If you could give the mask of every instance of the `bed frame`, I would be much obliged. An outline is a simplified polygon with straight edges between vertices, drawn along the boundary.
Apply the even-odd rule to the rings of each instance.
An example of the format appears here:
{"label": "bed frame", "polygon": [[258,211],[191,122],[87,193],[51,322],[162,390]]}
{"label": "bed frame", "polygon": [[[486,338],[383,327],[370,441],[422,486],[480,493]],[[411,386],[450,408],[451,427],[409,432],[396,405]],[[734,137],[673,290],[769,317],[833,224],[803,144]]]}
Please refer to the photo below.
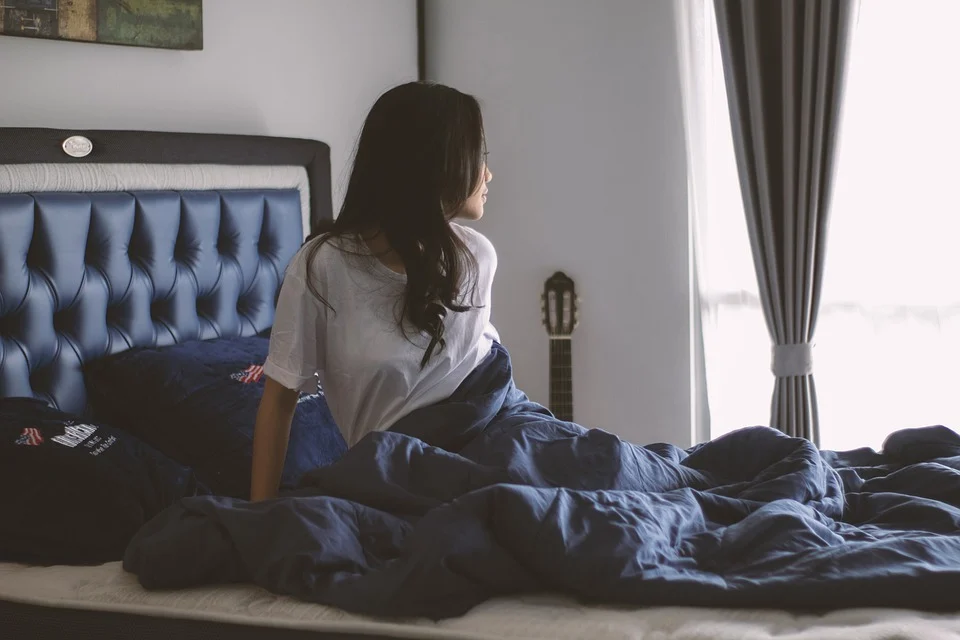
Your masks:
{"label": "bed frame", "polygon": [[[310,191],[309,210],[311,223],[334,218],[332,212],[330,147],[322,142],[305,139],[240,135],[140,131],[74,130],[39,128],[0,128],[0,165],[58,164],[65,165],[109,164],[182,166],[187,165],[210,165],[256,167],[294,166],[303,168],[308,178]],[[90,142],[89,150],[84,156],[83,138]]]}
{"label": "bed frame", "polygon": [[[284,268],[314,224],[332,218],[330,148],[322,142],[301,139],[157,132],[0,128],[0,395],[41,397],[65,412],[87,413],[82,367],[86,361],[133,347],[161,345],[190,340],[252,335],[269,330]],[[3,630],[19,638],[69,637],[80,638],[141,637],[216,638],[306,638],[304,631],[51,607],[0,601]],[[310,633],[313,638],[373,637],[347,634]]]}
{"label": "bed frame", "polygon": [[160,346],[190,340],[254,335],[271,328],[276,296],[286,264],[301,244],[309,226],[331,216],[328,146],[316,141],[239,136],[31,129],[0,129],[0,396],[35,396],[62,410],[83,415],[87,410],[82,371],[83,362],[133,347]]}

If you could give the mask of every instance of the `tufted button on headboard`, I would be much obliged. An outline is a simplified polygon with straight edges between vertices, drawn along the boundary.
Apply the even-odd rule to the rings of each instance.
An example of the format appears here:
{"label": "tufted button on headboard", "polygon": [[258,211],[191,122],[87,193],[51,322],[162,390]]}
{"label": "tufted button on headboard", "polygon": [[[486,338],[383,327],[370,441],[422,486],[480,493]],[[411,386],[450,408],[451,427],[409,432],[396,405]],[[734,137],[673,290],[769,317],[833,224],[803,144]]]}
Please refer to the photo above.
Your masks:
{"label": "tufted button on headboard", "polygon": [[286,265],[303,242],[300,193],[295,189],[256,189],[250,190],[150,191],[86,193],[0,193],[0,396],[35,396],[65,411],[81,413],[87,408],[82,369],[84,362],[133,347],[164,345],[190,340],[254,335],[271,327],[276,296]]}

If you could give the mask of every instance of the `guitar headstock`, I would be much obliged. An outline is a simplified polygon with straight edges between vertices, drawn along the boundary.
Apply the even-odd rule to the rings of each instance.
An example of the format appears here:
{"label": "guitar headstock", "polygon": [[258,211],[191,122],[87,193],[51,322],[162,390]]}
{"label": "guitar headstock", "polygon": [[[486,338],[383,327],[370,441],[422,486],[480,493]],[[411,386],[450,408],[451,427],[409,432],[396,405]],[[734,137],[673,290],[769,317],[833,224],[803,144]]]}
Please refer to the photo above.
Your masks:
{"label": "guitar headstock", "polygon": [[560,339],[570,338],[579,323],[579,299],[576,294],[574,282],[569,276],[559,271],[546,280],[541,298],[542,302],[542,320],[551,338]]}

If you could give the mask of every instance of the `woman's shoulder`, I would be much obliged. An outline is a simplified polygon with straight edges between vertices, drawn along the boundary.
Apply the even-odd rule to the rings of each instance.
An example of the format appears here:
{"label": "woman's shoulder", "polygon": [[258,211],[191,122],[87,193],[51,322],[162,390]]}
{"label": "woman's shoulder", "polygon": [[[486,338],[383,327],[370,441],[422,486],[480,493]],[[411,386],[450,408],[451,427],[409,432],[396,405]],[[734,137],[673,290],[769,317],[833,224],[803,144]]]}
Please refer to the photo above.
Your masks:
{"label": "woman's shoulder", "polygon": [[479,261],[496,261],[496,251],[494,246],[490,240],[480,232],[471,227],[454,222],[450,222],[451,226],[454,230],[469,247],[472,250]]}
{"label": "woman's shoulder", "polygon": [[344,253],[355,253],[359,251],[358,247],[347,238],[318,236],[307,240],[298,250],[288,264],[287,273],[292,274],[301,279],[305,279],[308,272],[313,280],[323,281],[329,272],[342,266],[344,259]]}

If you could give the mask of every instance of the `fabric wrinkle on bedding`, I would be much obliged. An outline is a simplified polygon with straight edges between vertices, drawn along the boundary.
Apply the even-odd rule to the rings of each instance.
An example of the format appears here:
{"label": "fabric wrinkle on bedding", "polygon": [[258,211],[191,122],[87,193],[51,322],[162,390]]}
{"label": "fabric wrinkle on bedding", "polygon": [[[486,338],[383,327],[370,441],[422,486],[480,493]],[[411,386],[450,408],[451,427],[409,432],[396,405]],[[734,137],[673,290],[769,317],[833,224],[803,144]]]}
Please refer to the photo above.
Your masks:
{"label": "fabric wrinkle on bedding", "polygon": [[[491,355],[448,401],[412,413],[388,432],[369,434],[334,464],[306,473],[296,494],[259,504],[201,497],[183,499],[144,527],[128,548],[124,564],[147,588],[178,588],[237,574],[272,591],[366,615],[410,615],[441,619],[459,616],[491,598],[555,590],[589,603],[813,610],[879,606],[953,610],[960,577],[960,475],[950,465],[960,437],[947,429],[927,428],[900,432],[883,452],[821,452],[808,441],[762,427],[744,429],[687,451],[666,445],[643,447],[626,443],[608,433],[557,420],[514,387],[507,352],[497,344]],[[186,568],[175,564],[178,549],[197,543],[197,535],[213,549],[226,544],[237,551],[236,562]],[[873,477],[855,490],[860,474]],[[866,493],[872,481],[882,491]]]}

